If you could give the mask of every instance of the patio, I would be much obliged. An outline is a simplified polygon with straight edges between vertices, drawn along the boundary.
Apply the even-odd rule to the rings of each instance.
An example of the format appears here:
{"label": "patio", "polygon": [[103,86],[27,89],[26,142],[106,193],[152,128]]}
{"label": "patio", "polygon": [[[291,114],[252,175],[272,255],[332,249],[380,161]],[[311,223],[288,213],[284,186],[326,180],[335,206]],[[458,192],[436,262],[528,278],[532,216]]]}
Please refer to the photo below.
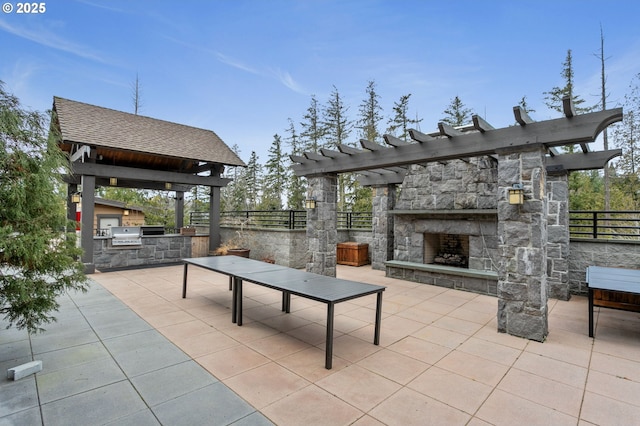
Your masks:
{"label": "patio", "polygon": [[0,424],[227,424],[330,425],[419,424],[579,424],[634,424],[640,416],[640,314],[604,309],[596,311],[596,339],[588,338],[587,299],[574,296],[570,302],[549,300],[549,334],[544,344],[496,332],[497,298],[388,278],[369,267],[337,266],[338,277],[387,286],[383,299],[383,316],[380,347],[371,344],[375,295],[336,305],[333,370],[324,369],[325,305],[293,297],[291,315],[280,312],[280,293],[247,283],[244,289],[244,324],[241,328],[231,323],[228,277],[197,268],[189,269],[189,296],[181,299],[182,266],[174,266],[93,274],[95,284],[87,294],[74,294],[62,299],[58,323],[47,326],[48,332],[35,336],[13,330],[0,330],[0,364],[2,370],[34,359],[43,361],[43,371],[15,382],[6,379],[0,383]]}

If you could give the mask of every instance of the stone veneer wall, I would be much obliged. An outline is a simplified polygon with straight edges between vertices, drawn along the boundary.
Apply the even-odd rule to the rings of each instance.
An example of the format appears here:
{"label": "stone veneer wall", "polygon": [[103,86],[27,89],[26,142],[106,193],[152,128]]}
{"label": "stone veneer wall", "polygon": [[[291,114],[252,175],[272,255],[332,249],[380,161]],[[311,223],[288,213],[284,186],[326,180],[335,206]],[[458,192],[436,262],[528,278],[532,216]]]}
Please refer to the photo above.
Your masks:
{"label": "stone veneer wall", "polygon": [[[292,230],[261,228],[243,229],[244,240],[247,242],[247,248],[251,248],[250,258],[260,260],[272,259],[277,264],[293,268],[305,268],[308,259],[307,250],[306,230]],[[233,227],[222,226],[221,229],[221,239],[222,243],[236,237],[238,229]]]}
{"label": "stone veneer wall", "polygon": [[571,239],[570,244],[568,281],[571,294],[588,296],[588,288],[586,282],[586,267],[591,266],[616,267],[634,269],[640,269],[640,242],[626,241],[588,240],[584,239]]}
{"label": "stone veneer wall", "polygon": [[95,268],[103,271],[113,269],[179,263],[182,258],[192,257],[192,237],[179,235],[164,235],[160,236],[142,236],[142,246],[131,246],[113,247],[111,243],[111,238],[107,237],[95,237],[93,241]]}
{"label": "stone veneer wall", "polygon": [[430,163],[419,165],[411,165],[402,185],[400,194],[394,209],[403,210],[417,210],[484,209],[495,209],[497,205],[497,162],[489,156],[471,158],[467,161],[453,160],[442,163]]}

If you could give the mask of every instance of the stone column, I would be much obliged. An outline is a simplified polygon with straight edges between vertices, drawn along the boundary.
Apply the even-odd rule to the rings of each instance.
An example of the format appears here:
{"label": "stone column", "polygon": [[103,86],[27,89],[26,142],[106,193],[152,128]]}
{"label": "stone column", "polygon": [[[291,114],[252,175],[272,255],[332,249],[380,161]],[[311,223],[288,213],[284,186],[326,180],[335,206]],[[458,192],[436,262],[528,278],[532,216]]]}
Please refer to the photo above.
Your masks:
{"label": "stone column", "polygon": [[372,215],[372,235],[371,254],[372,268],[376,270],[385,270],[384,262],[393,259],[394,241],[394,216],[388,212],[395,207],[396,193],[396,184],[388,185],[373,186]]}
{"label": "stone column", "polygon": [[316,198],[316,209],[307,209],[307,226],[308,256],[307,271],[323,275],[335,277],[336,273],[337,216],[337,175],[332,174],[308,177],[308,196]]}
{"label": "stone column", "polygon": [[[546,187],[545,148],[539,145],[530,147],[528,151],[500,152],[498,166],[498,232],[500,243],[501,260],[499,270],[498,293],[498,331],[538,341],[544,341],[548,333],[547,288],[547,206]],[[508,198],[508,190],[515,183],[522,183],[524,188],[524,205],[510,205]]]}
{"label": "stone column", "polygon": [[547,185],[548,213],[547,218],[548,224],[547,265],[548,293],[549,297],[564,300],[569,300],[571,296],[569,285],[569,258],[570,242],[569,219],[569,202],[568,173],[565,171],[548,175]]}

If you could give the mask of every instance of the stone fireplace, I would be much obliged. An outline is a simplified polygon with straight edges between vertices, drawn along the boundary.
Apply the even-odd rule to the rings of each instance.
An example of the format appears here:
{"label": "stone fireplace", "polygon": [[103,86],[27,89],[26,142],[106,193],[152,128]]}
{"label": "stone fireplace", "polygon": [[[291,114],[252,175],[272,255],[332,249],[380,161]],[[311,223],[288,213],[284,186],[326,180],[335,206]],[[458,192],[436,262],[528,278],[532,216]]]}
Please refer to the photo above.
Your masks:
{"label": "stone fireplace", "polygon": [[493,295],[497,295],[498,266],[500,257],[498,235],[497,206],[497,165],[490,157],[481,157],[463,161],[455,161],[412,166],[411,171],[403,183],[400,197],[392,213],[394,217],[394,259],[385,263],[388,275],[413,281]]}
{"label": "stone fireplace", "polygon": [[423,260],[424,264],[436,264],[464,268],[468,268],[469,250],[469,235],[439,233],[439,234],[425,233],[424,237]]}

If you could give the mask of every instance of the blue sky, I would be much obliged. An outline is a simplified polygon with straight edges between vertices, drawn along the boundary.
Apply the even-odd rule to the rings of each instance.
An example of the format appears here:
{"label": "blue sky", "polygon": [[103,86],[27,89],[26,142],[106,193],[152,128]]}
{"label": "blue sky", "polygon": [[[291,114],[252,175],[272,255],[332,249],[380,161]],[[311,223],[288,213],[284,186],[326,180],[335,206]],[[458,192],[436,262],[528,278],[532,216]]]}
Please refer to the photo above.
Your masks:
{"label": "blue sky", "polygon": [[[568,49],[573,49],[576,93],[594,105],[598,101],[600,73],[600,25],[604,29],[609,107],[621,105],[633,77],[640,72],[640,2],[633,0],[438,1],[420,0],[213,0],[209,1],[119,0],[47,0],[44,14],[0,13],[0,80],[28,107],[42,111],[51,108],[53,95],[133,113],[132,86],[138,74],[143,95],[140,114],[215,131],[230,146],[237,144],[245,161],[254,149],[264,164],[274,134],[284,135],[290,117],[298,126],[314,94],[323,105],[335,85],[349,109],[350,118],[355,120],[369,80],[375,81],[385,117],[392,115],[392,106],[403,95],[410,94],[410,114],[424,118],[419,128],[424,132],[433,132],[454,95],[497,128],[513,124],[512,108],[526,95],[536,121],[558,117],[543,105],[543,92],[564,84],[559,74]],[[353,131],[352,141],[360,137]]]}

